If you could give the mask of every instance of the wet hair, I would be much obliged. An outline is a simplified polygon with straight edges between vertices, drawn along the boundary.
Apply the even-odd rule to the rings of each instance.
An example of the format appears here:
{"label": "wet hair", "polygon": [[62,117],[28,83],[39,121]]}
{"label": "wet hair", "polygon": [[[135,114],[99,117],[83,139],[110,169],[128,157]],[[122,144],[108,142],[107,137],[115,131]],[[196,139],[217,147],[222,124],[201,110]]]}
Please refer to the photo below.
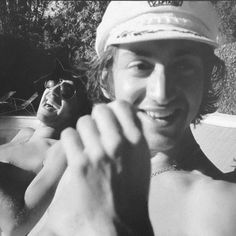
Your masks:
{"label": "wet hair", "polygon": [[204,85],[203,96],[201,104],[197,115],[193,121],[192,123],[195,125],[199,123],[204,115],[209,114],[215,112],[218,108],[218,102],[222,94],[225,80],[226,68],[224,61],[219,58],[219,57],[215,55],[214,50],[212,47],[206,45],[202,45],[205,47],[204,50],[204,56],[203,58],[205,66],[205,74]]}
{"label": "wet hair", "polygon": [[[117,47],[113,46],[111,46],[99,57],[96,55],[89,65],[89,69],[87,73],[88,81],[87,86],[89,99],[94,103],[105,103],[109,102],[115,98],[114,92],[112,88],[110,88],[109,83],[110,85],[109,80],[112,79],[112,69],[115,53],[116,55]],[[107,70],[108,72],[107,76],[102,81],[102,74],[104,70]],[[103,93],[102,89],[106,90],[110,96],[110,99],[106,98]]]}
{"label": "wet hair", "polygon": [[88,97],[86,83],[87,85],[87,79],[85,75],[79,75],[74,73],[70,73],[72,74],[68,77],[69,76],[62,76],[61,79],[72,81],[74,84],[76,92],[75,97],[76,95],[76,99],[77,107],[74,109],[78,111],[77,112],[75,111],[74,115],[72,116],[70,121],[71,125],[69,126],[75,127],[76,125],[76,123],[79,117],[89,114],[91,114],[92,108],[92,103],[90,99]]}
{"label": "wet hair", "polygon": [[[195,125],[199,123],[204,115],[215,112],[217,109],[217,103],[222,92],[225,72],[225,63],[218,57],[214,53],[214,49],[206,44],[201,43],[202,45],[204,56],[202,57],[204,61],[205,68],[204,69],[205,71],[204,88],[202,101],[198,113],[195,118],[192,122]],[[90,63],[90,68],[87,74],[88,78],[88,83],[87,87],[89,96],[93,103],[108,102],[115,99],[115,95],[113,90],[110,86],[110,82],[112,78],[112,68],[114,60],[117,50],[117,46],[111,46],[99,57],[95,57]],[[102,89],[106,90],[110,96],[110,100],[106,98],[103,94]],[[102,74],[105,69],[108,72],[106,77],[102,81]]]}
{"label": "wet hair", "polygon": [[79,117],[85,115],[90,114],[92,109],[92,103],[88,96],[87,89],[87,85],[86,87],[87,81],[87,77],[86,79],[85,75],[81,75],[83,76],[79,76],[75,79],[73,79],[76,89],[77,98],[78,102],[80,105],[81,106],[79,112]]}

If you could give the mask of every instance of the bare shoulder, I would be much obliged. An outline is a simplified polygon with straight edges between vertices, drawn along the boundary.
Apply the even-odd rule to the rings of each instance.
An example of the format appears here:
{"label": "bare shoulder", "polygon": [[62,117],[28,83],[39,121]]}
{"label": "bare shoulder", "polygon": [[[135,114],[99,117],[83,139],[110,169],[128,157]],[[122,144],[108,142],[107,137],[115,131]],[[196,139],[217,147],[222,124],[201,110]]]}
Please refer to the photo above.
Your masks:
{"label": "bare shoulder", "polygon": [[[196,201],[200,200],[205,202],[210,205],[208,206],[215,207],[217,203],[224,203],[224,208],[219,210],[223,213],[224,209],[228,206],[233,207],[236,209],[236,184],[234,183],[229,182],[221,180],[215,180],[206,176],[202,175],[201,177],[197,179],[192,187],[190,192],[189,194],[191,198],[192,201]],[[216,208],[219,209],[219,207]]]}
{"label": "bare shoulder", "polygon": [[19,131],[16,136],[12,139],[10,143],[13,143],[26,142],[31,138],[35,131],[33,128],[27,127],[28,128],[24,128]]}
{"label": "bare shoulder", "polygon": [[223,181],[218,181],[211,178],[196,171],[190,172],[178,171],[164,173],[151,180],[151,185],[149,203],[150,214],[155,232],[160,232],[160,235],[166,235],[166,229],[168,228],[169,235],[187,235],[196,236],[200,235],[215,236],[231,236],[235,235],[236,229],[236,184]]}
{"label": "bare shoulder", "polygon": [[228,236],[235,235],[236,229],[236,184],[224,181],[215,180],[203,175],[195,181],[194,184],[188,194],[187,208],[189,211],[189,217],[186,219],[189,219],[189,224],[194,231],[199,233],[199,235],[215,235],[213,236],[221,235]]}

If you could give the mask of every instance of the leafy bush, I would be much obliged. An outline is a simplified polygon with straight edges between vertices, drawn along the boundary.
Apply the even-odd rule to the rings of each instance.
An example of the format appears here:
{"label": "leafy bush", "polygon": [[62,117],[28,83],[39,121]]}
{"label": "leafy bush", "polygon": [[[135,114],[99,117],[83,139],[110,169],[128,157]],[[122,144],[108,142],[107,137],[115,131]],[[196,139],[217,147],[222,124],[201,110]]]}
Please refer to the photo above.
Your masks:
{"label": "leafy bush", "polygon": [[0,2],[0,27],[3,34],[9,34],[27,41],[32,47],[47,49],[61,47],[68,51],[68,57],[71,64],[77,64],[82,61],[85,62],[93,57],[93,52],[96,29],[107,6],[110,1],[51,1],[33,0],[15,1],[5,0]]}
{"label": "leafy bush", "polygon": [[216,51],[216,54],[225,62],[226,66],[226,74],[224,79],[222,96],[219,102],[219,107],[218,111],[223,113],[236,115],[236,43],[230,43],[232,44],[228,44],[224,45]]}
{"label": "leafy bush", "polygon": [[212,0],[213,4],[214,4],[218,14],[219,18],[218,17],[219,22],[221,35],[220,34],[220,39],[221,43],[225,44],[226,43],[231,43],[236,41],[236,1],[232,0],[228,1],[216,0]]}
{"label": "leafy bush", "polygon": [[41,44],[46,48],[54,47],[55,45],[60,46],[68,47],[69,51],[69,55],[71,63],[75,65],[81,61],[86,62],[92,58],[93,58],[93,52],[95,37],[96,29],[100,21],[104,11],[109,1],[62,1],[64,2],[59,1],[58,3],[54,5],[54,9],[57,10],[53,18],[54,19],[48,18],[44,28],[48,36]]}

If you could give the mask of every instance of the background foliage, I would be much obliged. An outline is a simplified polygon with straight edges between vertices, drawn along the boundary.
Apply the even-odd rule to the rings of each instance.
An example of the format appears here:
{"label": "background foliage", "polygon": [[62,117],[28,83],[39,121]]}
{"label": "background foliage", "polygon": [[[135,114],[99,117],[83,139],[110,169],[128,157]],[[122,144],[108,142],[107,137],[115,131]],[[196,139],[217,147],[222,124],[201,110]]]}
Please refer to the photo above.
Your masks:
{"label": "background foliage", "polygon": [[220,29],[221,35],[220,39],[220,43],[223,44],[216,52],[221,59],[225,61],[226,67],[226,74],[224,79],[224,83],[222,96],[219,102],[219,107],[218,111],[223,113],[232,114],[236,115],[236,42],[236,1],[234,0],[222,1],[216,0],[212,2],[214,3],[219,16]]}
{"label": "background foliage", "polygon": [[95,35],[95,30],[109,1],[53,1],[31,0],[20,0],[16,1],[4,0],[0,2],[0,12],[1,30],[3,34],[11,34],[17,37],[22,38],[28,42],[31,46],[46,49],[58,47],[67,47],[69,52],[70,59],[74,62],[78,59],[82,59],[83,61],[87,61],[92,57],[91,50],[93,47]]}
{"label": "background foliage", "polygon": [[[0,35],[4,36],[4,40],[0,39],[0,47],[6,51],[6,44],[10,50],[0,55],[0,63],[3,69],[8,68],[4,73],[0,71],[0,80],[12,81],[9,86],[0,91],[0,96],[12,86],[14,90],[22,90],[22,94],[26,94],[30,97],[29,90],[34,88],[29,83],[27,92],[22,86],[22,81],[26,80],[31,83],[41,77],[43,73],[48,73],[55,65],[52,54],[60,59],[65,68],[73,67],[73,69],[77,68],[86,68],[86,63],[94,57],[94,44],[96,28],[100,21],[104,11],[110,1],[54,1],[32,0],[0,0]],[[226,62],[227,68],[227,73],[223,96],[220,102],[220,111],[231,114],[236,114],[235,81],[235,70],[236,54],[235,50],[236,34],[236,1],[222,1],[212,0],[219,14],[220,27],[221,35],[220,40],[223,45],[218,52],[219,56]],[[6,35],[14,36],[18,41],[6,39]],[[14,74],[8,75],[14,66],[18,72]],[[17,95],[21,96],[20,91]],[[12,46],[13,44],[19,46]]]}
{"label": "background foliage", "polygon": [[219,0],[212,0],[213,4],[214,4],[219,16],[220,27],[221,37],[221,43],[225,44],[226,43],[231,43],[236,41],[236,1],[234,0],[221,1]]}

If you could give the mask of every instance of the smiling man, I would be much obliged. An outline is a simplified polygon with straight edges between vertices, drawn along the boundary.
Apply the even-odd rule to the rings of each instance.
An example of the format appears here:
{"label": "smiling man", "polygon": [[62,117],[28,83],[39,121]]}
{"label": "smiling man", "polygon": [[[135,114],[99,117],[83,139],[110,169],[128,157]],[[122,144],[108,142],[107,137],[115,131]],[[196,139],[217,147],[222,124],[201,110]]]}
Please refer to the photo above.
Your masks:
{"label": "smiling man", "polygon": [[[48,158],[42,170],[45,178],[40,180],[40,173],[27,190],[30,206],[37,206],[43,212],[39,201],[44,194],[43,190],[36,191],[40,197],[34,195],[37,186],[46,186],[46,193],[51,184],[57,183],[62,176],[52,202],[42,224],[36,226],[30,235],[145,235],[149,236],[156,235],[178,236],[182,235],[233,236],[236,231],[236,184],[225,181],[226,177],[205,156],[194,139],[190,129],[190,123],[198,123],[203,115],[214,111],[216,99],[219,91],[213,86],[221,77],[224,67],[222,61],[214,55],[214,50],[217,45],[217,18],[210,1],[111,1],[98,28],[96,40],[97,60],[92,66],[90,77],[91,83],[95,88],[99,87],[106,98],[113,101],[108,104],[98,104],[93,110],[91,116],[84,116],[78,120],[76,130],[69,128],[62,132],[61,139],[48,153]],[[18,221],[19,225],[12,225],[15,231],[24,226],[25,221]],[[151,178],[149,195],[149,186],[150,174]]]}
{"label": "smiling man", "polygon": [[82,102],[80,100],[85,99],[79,95],[81,94],[77,94],[78,86],[76,86],[74,81],[70,80],[61,80],[59,81],[49,80],[45,82],[45,90],[42,96],[37,113],[37,118],[43,123],[47,126],[51,127],[60,131],[66,127],[74,125],[76,119],[80,113],[83,114],[83,111],[80,111]]}
{"label": "smiling man", "polygon": [[157,168],[172,168],[177,165],[179,169],[192,170],[199,170],[209,176],[221,179],[226,177],[208,160],[196,142],[190,130],[190,123],[198,124],[203,115],[216,111],[216,102],[221,89],[217,83],[223,79],[224,63],[214,54],[214,50],[217,46],[217,17],[213,7],[209,1],[204,2],[198,1],[127,1],[125,2],[112,2],[107,9],[97,31],[96,48],[98,55],[98,59],[92,66],[90,77],[91,87],[98,87],[109,100],[125,100],[134,106],[142,123],[143,131],[148,142],[152,157],[153,166],[157,165]]}
{"label": "smiling man", "polygon": [[[102,94],[112,102],[107,105],[103,104],[95,106],[91,116],[82,117],[77,123],[77,130],[65,130],[62,134],[61,142],[67,158],[71,160],[65,174],[60,182],[45,228],[57,235],[73,235],[84,235],[100,225],[103,232],[98,230],[92,235],[153,235],[149,222],[150,218],[155,235],[166,236],[198,235],[217,236],[235,236],[236,208],[236,184],[225,181],[227,177],[211,163],[203,153],[191,133],[190,124],[197,124],[205,114],[212,112],[216,109],[215,105],[220,87],[216,85],[223,77],[224,63],[214,55],[214,50],[217,46],[217,18],[213,7],[209,1],[111,1],[97,30],[96,43],[97,61],[93,62],[90,76],[91,90],[99,88],[94,94]],[[67,199],[63,193],[66,189],[71,192],[68,175],[76,183],[87,182],[82,188],[78,187],[73,196]],[[147,175],[151,175],[149,199],[147,195]],[[80,206],[80,201],[76,202],[81,196],[92,201],[83,201],[83,206]],[[71,213],[61,209],[67,205],[73,209]],[[151,174],[149,172],[147,158],[151,158]],[[101,185],[103,191],[96,190]],[[74,222],[73,227],[66,222]],[[107,206],[102,200],[107,199]],[[148,146],[149,154],[145,151]]]}
{"label": "smiling man", "polygon": [[[142,130],[150,151],[152,167],[149,203],[149,211],[155,235],[234,235],[235,229],[235,210],[235,184],[227,182],[235,179],[229,179],[208,160],[195,140],[190,129],[190,124],[198,124],[204,115],[216,111],[216,103],[221,87],[217,84],[223,79],[224,63],[214,54],[214,50],[218,45],[217,41],[218,33],[217,16],[210,1],[112,1],[108,7],[97,30],[96,49],[98,56],[97,61],[93,62],[90,75],[91,91],[95,88],[99,88],[100,92],[94,94],[103,94],[105,98],[113,101],[112,108],[108,107],[119,118],[120,113],[119,108],[122,104],[121,100],[128,102],[134,110],[142,125]],[[101,146],[106,150],[114,146],[114,153],[119,150],[120,142],[115,147],[114,143],[102,142]],[[101,121],[94,118],[97,128]],[[219,210],[219,201],[224,205]],[[98,128],[101,134],[107,132]],[[135,162],[130,168],[136,169]],[[127,122],[127,126],[133,126]],[[128,113],[123,115],[128,117]],[[112,129],[107,125],[107,129]]]}
{"label": "smiling man", "polygon": [[138,116],[143,124],[143,129],[149,144],[150,149],[153,155],[162,152],[167,153],[177,146],[189,126],[190,122],[194,120],[198,112],[203,95],[204,73],[204,62],[205,48],[197,43],[184,40],[180,41],[169,40],[157,42],[155,41],[134,43],[120,45],[114,60],[113,68],[112,72],[116,99],[124,99],[136,107]]}
{"label": "smiling man", "polygon": [[[47,194],[53,196],[51,189],[48,193],[41,191],[37,180],[36,189],[40,191],[33,196],[34,202],[41,192],[44,200],[36,201],[40,206],[40,210],[37,211],[38,214],[30,213],[33,207],[28,205],[29,201],[27,192],[31,192],[30,184],[36,176],[42,176],[42,174],[37,175],[42,169],[45,164],[47,154],[59,140],[61,131],[67,127],[75,127],[76,120],[81,116],[90,112],[91,107],[86,95],[84,84],[79,79],[71,80],[45,80],[45,90],[42,96],[40,104],[37,113],[37,117],[40,122],[36,128],[25,128],[21,129],[11,142],[0,146],[0,225],[1,230],[6,234],[17,235],[25,235],[30,229],[32,222],[40,218],[39,214],[46,209],[49,203]],[[59,165],[58,161],[63,154],[58,149],[57,160],[53,165],[53,161],[50,165],[55,171]],[[24,223],[20,224],[16,227],[18,219],[24,219]],[[53,173],[51,169],[46,175],[50,174],[51,178]],[[55,189],[55,183],[51,187]],[[27,212],[26,216],[21,212]],[[14,230],[18,231],[13,233]]]}

